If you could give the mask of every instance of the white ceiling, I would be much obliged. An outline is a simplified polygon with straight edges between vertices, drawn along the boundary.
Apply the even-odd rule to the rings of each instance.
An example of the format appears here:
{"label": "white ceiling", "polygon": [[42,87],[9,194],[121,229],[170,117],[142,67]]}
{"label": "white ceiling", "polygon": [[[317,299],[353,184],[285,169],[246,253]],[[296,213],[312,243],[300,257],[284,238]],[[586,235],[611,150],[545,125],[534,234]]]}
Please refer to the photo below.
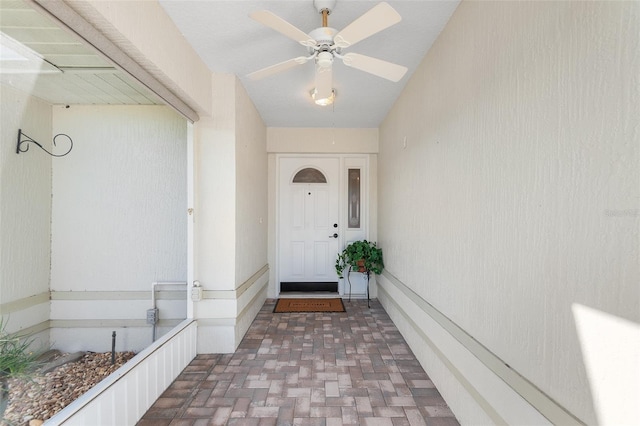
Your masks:
{"label": "white ceiling", "polygon": [[[246,78],[249,73],[292,58],[307,55],[307,48],[248,17],[251,12],[262,10],[270,11],[307,33],[321,26],[321,18],[314,6],[313,0],[278,1],[158,0],[195,50],[213,72],[237,74],[268,127],[334,127],[373,128],[378,127],[434,41],[442,30],[458,4],[459,0],[434,1],[430,0],[414,0],[386,1],[403,17],[401,22],[343,51],[363,54],[406,66],[409,71],[397,84],[346,66],[339,61],[334,62],[333,79],[337,97],[334,105],[325,107],[317,106],[311,101],[310,92],[314,86],[314,66],[312,61],[279,74],[257,81]],[[380,2],[378,1],[338,0],[336,6],[329,17],[328,26],[340,30]]]}
{"label": "white ceiling", "polygon": [[[336,62],[333,67],[333,86],[338,94],[333,106],[316,106],[309,97],[314,85],[314,66],[312,61],[282,73],[257,81],[246,78],[249,73],[291,58],[308,55],[305,47],[248,17],[249,13],[260,10],[269,10],[306,33],[321,26],[321,17],[314,6],[313,0],[265,1],[231,0],[158,0],[212,72],[237,74],[268,127],[324,127],[377,128],[456,8],[460,0],[391,0],[387,2],[403,17],[399,23],[376,34],[343,51],[363,54],[406,66],[409,71],[397,84]],[[31,71],[11,69],[17,62],[3,59],[0,64],[0,82],[19,88],[54,104],[159,104],[162,100],[143,86],[115,68],[101,55],[55,23],[20,0],[0,0],[0,29],[2,33],[2,58],[17,44],[35,53]],[[329,26],[340,30],[377,4],[378,0],[338,0],[328,20]]]}

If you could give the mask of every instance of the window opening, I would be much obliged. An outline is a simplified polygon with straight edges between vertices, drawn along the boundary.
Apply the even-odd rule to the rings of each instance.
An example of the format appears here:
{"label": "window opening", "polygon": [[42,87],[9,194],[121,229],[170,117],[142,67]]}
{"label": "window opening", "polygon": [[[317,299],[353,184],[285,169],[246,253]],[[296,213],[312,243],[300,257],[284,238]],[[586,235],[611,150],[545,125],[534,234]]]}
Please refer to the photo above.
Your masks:
{"label": "window opening", "polygon": [[348,169],[348,228],[361,228],[361,200],[360,169]]}
{"label": "window opening", "polygon": [[296,173],[293,179],[292,183],[327,183],[326,177],[320,170],[313,168],[304,168]]}

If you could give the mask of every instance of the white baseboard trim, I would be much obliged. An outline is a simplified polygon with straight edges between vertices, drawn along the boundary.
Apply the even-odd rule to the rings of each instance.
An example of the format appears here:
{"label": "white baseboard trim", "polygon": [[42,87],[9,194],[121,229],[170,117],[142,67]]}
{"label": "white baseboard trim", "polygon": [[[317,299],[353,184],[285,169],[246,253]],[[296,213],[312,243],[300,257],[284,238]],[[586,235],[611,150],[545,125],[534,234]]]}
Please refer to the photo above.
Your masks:
{"label": "white baseboard trim", "polygon": [[[477,424],[480,416],[495,424],[550,424],[579,425],[584,423],[522,376],[407,286],[385,270],[378,280],[378,298],[398,327],[427,372],[434,380],[456,415],[462,423]],[[443,384],[437,383],[435,376],[441,375],[443,367],[450,379],[442,378]],[[433,364],[436,371],[429,371],[427,363]],[[451,383],[452,376],[457,383]]]}
{"label": "white baseboard trim", "polygon": [[[205,291],[205,296],[196,308],[198,327],[197,354],[220,353],[233,353],[237,348],[250,325],[264,303],[268,287],[269,270],[268,265],[265,265],[234,291],[223,292]],[[205,311],[207,316],[211,312],[217,312],[220,317],[202,317]]]}

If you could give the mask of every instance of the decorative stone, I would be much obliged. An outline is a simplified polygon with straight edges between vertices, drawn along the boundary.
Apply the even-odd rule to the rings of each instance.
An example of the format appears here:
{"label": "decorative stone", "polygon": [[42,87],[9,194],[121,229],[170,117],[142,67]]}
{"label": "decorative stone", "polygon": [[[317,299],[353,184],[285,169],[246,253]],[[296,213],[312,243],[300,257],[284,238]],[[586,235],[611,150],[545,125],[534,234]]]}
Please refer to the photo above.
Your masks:
{"label": "decorative stone", "polygon": [[83,358],[88,352],[76,352],[61,356],[49,362],[42,367],[41,371],[45,374],[65,364],[77,361]]}
{"label": "decorative stone", "polygon": [[[56,361],[64,358],[65,362],[47,373],[42,373],[32,378],[23,380],[12,378],[9,382],[10,395],[9,404],[5,413],[5,419],[12,424],[28,426],[34,425],[40,425],[86,392],[134,356],[133,352],[116,353],[116,364],[111,365],[111,353],[91,353],[60,354]],[[30,423],[39,419],[40,423]],[[68,360],[80,357],[75,361]]]}

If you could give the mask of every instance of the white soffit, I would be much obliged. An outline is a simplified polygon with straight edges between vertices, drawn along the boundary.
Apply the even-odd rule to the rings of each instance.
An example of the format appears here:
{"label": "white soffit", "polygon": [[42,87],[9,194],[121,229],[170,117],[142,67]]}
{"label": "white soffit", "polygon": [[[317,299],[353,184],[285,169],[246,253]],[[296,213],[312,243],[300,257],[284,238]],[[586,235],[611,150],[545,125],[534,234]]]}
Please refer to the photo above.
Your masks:
{"label": "white soffit", "polygon": [[118,69],[76,36],[53,20],[21,0],[0,0],[0,83],[14,87],[53,104],[148,105],[164,104],[160,98]]}

